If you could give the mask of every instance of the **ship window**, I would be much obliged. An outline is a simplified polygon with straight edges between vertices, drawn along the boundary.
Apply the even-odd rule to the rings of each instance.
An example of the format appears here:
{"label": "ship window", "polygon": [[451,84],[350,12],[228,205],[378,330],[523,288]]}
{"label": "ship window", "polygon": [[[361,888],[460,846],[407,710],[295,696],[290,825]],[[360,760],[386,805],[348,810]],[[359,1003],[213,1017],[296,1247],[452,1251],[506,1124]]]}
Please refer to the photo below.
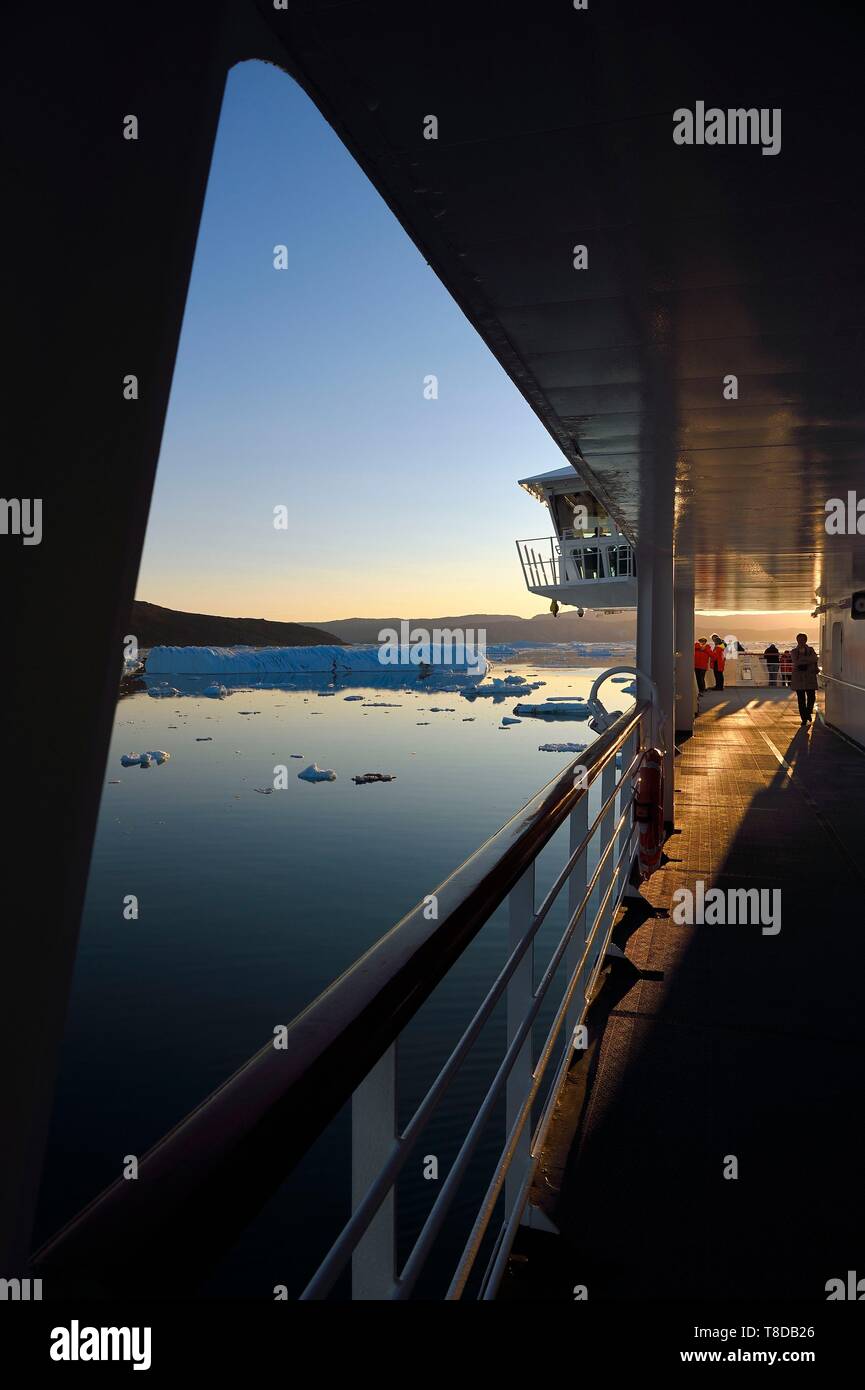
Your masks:
{"label": "ship window", "polygon": [[630,573],[630,547],[626,545],[611,547],[609,553],[610,572],[612,577],[627,577]]}

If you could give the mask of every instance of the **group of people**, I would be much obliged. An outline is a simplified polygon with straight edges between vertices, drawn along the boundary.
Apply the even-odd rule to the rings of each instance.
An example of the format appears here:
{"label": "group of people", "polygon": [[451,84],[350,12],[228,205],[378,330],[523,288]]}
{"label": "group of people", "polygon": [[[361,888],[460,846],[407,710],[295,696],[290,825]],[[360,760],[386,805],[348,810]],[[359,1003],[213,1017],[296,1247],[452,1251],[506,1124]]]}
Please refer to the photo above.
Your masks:
{"label": "group of people", "polygon": [[[816,652],[808,643],[807,634],[801,633],[796,635],[796,647],[781,652],[773,642],[763,652],[767,667],[770,687],[792,688],[796,693],[800,719],[803,726],[811,723],[816,695],[819,660]],[[701,693],[706,691],[706,674],[709,669],[714,673],[714,689],[724,689],[725,643],[714,634],[711,639],[700,637],[694,646],[694,669],[698,688]]]}
{"label": "group of people", "polygon": [[706,676],[708,669],[714,673],[714,689],[724,689],[724,671],[726,662],[725,645],[721,638],[713,635],[712,640],[702,637],[697,640],[694,649],[694,667],[698,690],[703,694],[706,689]]}

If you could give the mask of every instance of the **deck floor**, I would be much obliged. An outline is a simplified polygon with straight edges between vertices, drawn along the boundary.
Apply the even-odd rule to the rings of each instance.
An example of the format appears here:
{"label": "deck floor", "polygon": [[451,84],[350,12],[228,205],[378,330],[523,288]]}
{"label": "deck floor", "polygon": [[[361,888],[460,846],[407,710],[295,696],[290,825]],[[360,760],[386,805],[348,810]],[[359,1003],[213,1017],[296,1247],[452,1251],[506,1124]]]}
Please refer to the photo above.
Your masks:
{"label": "deck floor", "polygon": [[[557,1173],[553,1162],[540,1177],[558,1196],[547,1207],[561,1231],[554,1260],[569,1283],[587,1283],[590,1298],[779,1297],[825,1299],[825,1282],[856,1268],[865,1277],[862,1117],[865,1035],[865,756],[817,720],[806,732],[800,725],[794,695],[786,691],[735,689],[706,695],[696,729],[677,759],[676,826],[666,846],[670,860],[642,890],[659,915],[645,917],[622,943],[633,967],[605,1021],[578,1127]],[[709,887],[781,889],[781,932],[765,936],[758,925],[676,925],[669,916],[674,890],[701,880]],[[724,1178],[727,1155],[738,1160],[738,1178]]]}

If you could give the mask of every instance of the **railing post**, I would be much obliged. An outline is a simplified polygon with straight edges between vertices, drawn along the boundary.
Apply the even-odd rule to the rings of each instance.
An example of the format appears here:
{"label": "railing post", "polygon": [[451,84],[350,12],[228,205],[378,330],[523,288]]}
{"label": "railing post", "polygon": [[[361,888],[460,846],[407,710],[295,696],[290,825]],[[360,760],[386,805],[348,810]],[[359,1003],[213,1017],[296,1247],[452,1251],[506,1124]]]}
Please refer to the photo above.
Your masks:
{"label": "railing post", "polygon": [[[395,1041],[354,1091],[351,1106],[351,1188],[352,1212],[357,1208],[388,1157],[397,1135],[397,1044]],[[352,1301],[386,1300],[389,1296],[396,1277],[396,1192],[392,1189],[352,1254]]]}
{"label": "railing post", "polygon": [[[508,983],[506,997],[506,1021],[508,1046],[514,1038],[532,1003],[534,990],[534,950],[532,942]],[[509,894],[508,954],[512,951],[529,927],[535,913],[535,864],[533,860]],[[529,1034],[506,1081],[506,1131],[508,1135],[532,1083],[533,1061],[532,1038]],[[527,1167],[530,1161],[531,1137],[531,1123],[526,1123],[514,1152],[514,1157],[505,1181],[505,1219],[507,1219],[520,1192]]]}
{"label": "railing post", "polygon": [[[568,922],[573,915],[585,892],[587,881],[587,852],[585,848],[570,873],[568,884]],[[585,838],[588,828],[588,790],[585,795],[577,802],[570,816],[569,855],[573,854],[577,847]],[[584,909],[581,922],[575,924],[574,931],[565,953],[568,983],[572,979],[584,950],[586,913]],[[574,994],[566,1015],[566,1045],[571,1048],[574,1032],[583,1011],[585,975]]]}
{"label": "railing post", "polygon": [[[590,959],[589,969],[586,977],[587,981],[603,949],[604,941],[612,916],[612,898],[603,909],[601,905],[612,880],[615,858],[615,846],[612,847],[601,868],[598,879],[598,914],[600,918]],[[599,831],[599,856],[603,854],[613,839],[616,811],[614,798],[602,819]],[[617,777],[615,759],[611,759],[604,768],[601,777],[601,804],[612,794]]]}

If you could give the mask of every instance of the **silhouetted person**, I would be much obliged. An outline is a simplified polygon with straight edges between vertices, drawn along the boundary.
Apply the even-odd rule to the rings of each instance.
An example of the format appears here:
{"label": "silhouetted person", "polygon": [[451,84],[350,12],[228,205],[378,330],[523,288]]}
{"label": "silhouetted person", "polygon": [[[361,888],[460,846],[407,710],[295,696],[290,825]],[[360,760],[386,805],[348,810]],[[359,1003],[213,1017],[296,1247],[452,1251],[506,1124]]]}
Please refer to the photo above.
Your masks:
{"label": "silhouetted person", "polygon": [[816,696],[818,665],[819,665],[817,653],[808,643],[806,633],[797,634],[797,645],[792,652],[792,669],[791,678],[792,688],[796,691],[800,718],[803,726],[811,723]]}
{"label": "silhouetted person", "polygon": [[778,674],[780,662],[780,654],[778,649],[774,644],[770,644],[765,650],[763,654],[768,669],[769,683],[770,687],[776,687],[778,682]]}
{"label": "silhouetted person", "polygon": [[712,652],[705,637],[701,637],[695,644],[694,651],[694,668],[699,692],[704,694],[706,687],[706,672],[710,665]]}

